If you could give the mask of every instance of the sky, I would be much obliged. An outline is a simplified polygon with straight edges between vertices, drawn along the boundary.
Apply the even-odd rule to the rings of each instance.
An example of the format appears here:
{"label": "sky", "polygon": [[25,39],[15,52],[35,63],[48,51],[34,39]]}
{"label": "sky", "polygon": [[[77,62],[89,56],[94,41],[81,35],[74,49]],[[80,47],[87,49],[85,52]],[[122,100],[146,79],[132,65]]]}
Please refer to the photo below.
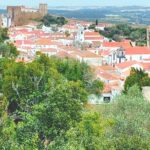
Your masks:
{"label": "sky", "polygon": [[0,7],[6,7],[8,5],[23,5],[33,7],[37,7],[39,3],[46,3],[50,6],[48,7],[57,6],[129,6],[133,5],[144,6],[150,6],[150,0],[0,0]]}

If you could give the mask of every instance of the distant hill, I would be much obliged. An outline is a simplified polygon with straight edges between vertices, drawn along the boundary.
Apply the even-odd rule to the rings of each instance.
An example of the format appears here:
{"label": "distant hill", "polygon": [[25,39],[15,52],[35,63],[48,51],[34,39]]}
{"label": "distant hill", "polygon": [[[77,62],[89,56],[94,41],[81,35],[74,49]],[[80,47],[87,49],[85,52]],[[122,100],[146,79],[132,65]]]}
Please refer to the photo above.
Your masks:
{"label": "distant hill", "polygon": [[89,7],[85,9],[85,7],[74,7],[68,8],[67,6],[65,10],[65,7],[58,7],[54,9],[53,8],[49,9],[49,13],[51,14],[55,14],[64,16],[68,18],[74,18],[84,20],[94,20],[98,19],[102,22],[121,23],[126,23],[139,24],[143,24],[150,25],[150,7],[131,6],[127,7],[113,7],[109,6],[111,7],[93,7],[91,8]]}
{"label": "distant hill", "polygon": [[3,14],[7,12],[5,9],[0,9],[0,14]]}
{"label": "distant hill", "polygon": [[[52,14],[60,15],[69,18],[73,18],[77,19],[94,21],[97,19],[102,22],[119,23],[126,23],[137,24],[141,24],[150,25],[150,7],[133,6],[119,7],[115,7],[111,6],[105,7],[94,6],[90,7],[81,7],[77,6],[71,7],[67,7],[63,6],[65,7],[53,7],[49,8],[49,13]],[[5,13],[6,11],[7,10],[1,9],[0,8],[0,13]]]}

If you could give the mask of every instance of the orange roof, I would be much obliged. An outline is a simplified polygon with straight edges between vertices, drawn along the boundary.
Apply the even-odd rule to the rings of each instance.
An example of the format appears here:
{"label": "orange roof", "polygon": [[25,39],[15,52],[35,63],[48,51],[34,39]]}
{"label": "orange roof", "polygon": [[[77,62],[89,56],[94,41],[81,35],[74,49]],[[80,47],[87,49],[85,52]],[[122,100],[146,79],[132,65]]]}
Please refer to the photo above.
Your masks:
{"label": "orange roof", "polygon": [[60,46],[59,47],[59,48],[64,50],[67,51],[79,51],[79,49],[75,47],[71,46],[67,46],[64,45]]}
{"label": "orange roof", "polygon": [[98,41],[103,40],[105,38],[101,36],[99,37],[85,37],[85,40]]}
{"label": "orange roof", "polygon": [[104,78],[102,79],[111,80],[116,80],[120,79],[120,76],[115,75],[104,71],[100,71],[102,72],[99,72],[98,76]]}
{"label": "orange roof", "polygon": [[100,58],[100,56],[96,54],[89,51],[78,51],[74,52],[74,54],[83,58]]}
{"label": "orange roof", "polygon": [[16,40],[14,44],[14,45],[18,46],[16,45],[33,45],[34,43],[34,41],[32,40]]}
{"label": "orange roof", "polygon": [[99,51],[99,55],[104,56],[106,56],[110,55],[111,51],[110,53],[110,50],[102,50],[104,51]]}
{"label": "orange roof", "polygon": [[65,51],[61,51],[57,53],[56,56],[61,58],[70,57],[70,55]]}
{"label": "orange roof", "polygon": [[94,37],[92,36],[100,37],[100,36],[99,32],[87,32],[87,30],[84,34],[85,37],[92,37],[90,36]]}
{"label": "orange roof", "polygon": [[123,69],[133,66],[131,65],[140,64],[136,61],[125,61],[127,62],[123,62],[118,64],[117,63],[115,67],[121,69]]}
{"label": "orange roof", "polygon": [[105,66],[101,66],[97,67],[98,70],[109,71],[114,71],[115,69],[113,66],[109,65],[103,65]]}
{"label": "orange roof", "polygon": [[122,47],[126,48],[127,47],[131,47],[131,46],[130,42],[104,42],[103,45],[103,47]]}
{"label": "orange roof", "polygon": [[57,52],[57,49],[53,48],[44,48],[46,49],[42,49],[41,52]]}
{"label": "orange roof", "polygon": [[149,70],[150,68],[150,62],[148,63],[139,63],[143,66],[144,70]]}
{"label": "orange roof", "polygon": [[122,88],[119,84],[118,82],[113,82],[115,83],[104,84],[104,88],[102,92],[103,94],[106,93],[104,94],[109,93],[111,93],[113,89],[121,91],[119,90],[122,90]]}
{"label": "orange roof", "polygon": [[[116,67],[120,69],[122,69],[129,68],[130,69],[133,65],[137,65],[136,64],[140,66],[145,70],[149,70],[150,68],[150,62],[144,62],[130,61],[126,61],[128,62],[119,63],[121,64],[116,64]],[[129,74],[127,71],[126,74]],[[124,71],[124,73],[125,73],[125,72]]]}
{"label": "orange roof", "polygon": [[150,54],[150,48],[144,47],[129,47],[131,48],[126,48],[125,50],[125,54],[128,55],[139,55],[144,54],[142,55],[146,54]]}
{"label": "orange roof", "polygon": [[51,45],[52,42],[51,39],[43,38],[41,38],[37,40],[36,43],[38,45]]}

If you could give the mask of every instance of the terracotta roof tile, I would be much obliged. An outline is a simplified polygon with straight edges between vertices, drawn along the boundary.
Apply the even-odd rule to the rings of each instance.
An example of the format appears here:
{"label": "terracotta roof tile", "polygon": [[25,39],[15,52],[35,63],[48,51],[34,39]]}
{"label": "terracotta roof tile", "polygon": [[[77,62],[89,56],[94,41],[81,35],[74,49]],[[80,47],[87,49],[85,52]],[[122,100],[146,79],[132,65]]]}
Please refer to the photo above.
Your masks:
{"label": "terracotta roof tile", "polygon": [[120,69],[124,69],[132,66],[133,65],[138,64],[138,62],[136,61],[125,61],[127,62],[123,62],[118,64],[117,63],[115,67]]}
{"label": "terracotta roof tile", "polygon": [[103,47],[113,47],[111,48],[116,47],[123,47],[124,48],[131,47],[131,46],[130,42],[105,42],[101,45],[103,45]]}
{"label": "terracotta roof tile", "polygon": [[150,56],[150,48],[144,47],[129,47],[131,48],[126,48],[125,50],[125,54],[128,55],[139,55],[144,54],[142,55],[146,54],[149,54]]}
{"label": "terracotta roof tile", "polygon": [[98,33],[100,32],[91,32],[87,31],[89,32],[86,31],[84,34],[85,37],[99,37],[102,36]]}
{"label": "terracotta roof tile", "polygon": [[43,38],[41,38],[36,41],[36,45],[51,45],[52,43],[51,39]]}

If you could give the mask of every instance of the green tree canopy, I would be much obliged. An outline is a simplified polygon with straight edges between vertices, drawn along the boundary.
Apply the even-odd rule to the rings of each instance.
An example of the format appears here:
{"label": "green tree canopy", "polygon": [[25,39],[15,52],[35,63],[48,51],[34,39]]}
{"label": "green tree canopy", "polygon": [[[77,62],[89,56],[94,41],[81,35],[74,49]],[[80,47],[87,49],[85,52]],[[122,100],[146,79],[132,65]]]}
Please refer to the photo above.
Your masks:
{"label": "green tree canopy", "polygon": [[136,84],[138,85],[141,90],[142,88],[142,86],[150,86],[150,78],[149,78],[147,73],[145,73],[142,69],[138,69],[132,68],[130,74],[130,76],[128,76],[125,82],[124,87],[124,91],[127,92],[129,88]]}
{"label": "green tree canopy", "polygon": [[[70,128],[75,126],[77,122],[80,122],[84,110],[84,106],[88,99],[88,95],[91,93],[95,93],[102,90],[103,85],[100,81],[94,80],[91,69],[87,64],[78,62],[78,61],[66,58],[64,59],[60,59],[53,57],[50,58],[44,55],[42,55],[30,63],[16,63],[13,59],[1,58],[0,61],[0,83],[1,81],[0,91],[7,100],[7,105],[4,111],[7,117],[2,128],[2,136],[4,136],[4,139],[9,142],[9,146],[2,139],[1,146],[7,149],[17,149],[15,150],[24,149],[43,149],[47,145],[46,142],[50,143],[54,141],[59,136],[65,135]],[[6,133],[10,136],[5,137]],[[4,132],[8,130],[8,133]]]}
{"label": "green tree canopy", "polygon": [[111,39],[115,41],[119,41],[119,42],[123,39],[129,39],[135,42],[137,42],[135,43],[139,46],[143,46],[146,45],[146,28],[142,28],[138,27],[140,28],[136,27],[136,28],[126,24],[121,24],[111,27],[106,27],[104,31],[100,31],[100,35],[101,33],[102,35]]}
{"label": "green tree canopy", "polygon": [[150,134],[150,127],[149,129],[150,121],[150,117],[149,119],[150,113],[150,106],[149,102],[144,99],[142,93],[137,85],[135,85],[129,89],[127,94],[123,94],[117,98],[116,102],[114,102],[112,106],[108,107],[107,112],[106,112],[109,117],[114,120],[115,123],[111,129],[108,134],[109,139],[107,145],[111,149],[120,150],[120,149],[124,150],[129,149],[129,150],[134,149],[138,150],[143,149],[150,149],[150,138],[149,140]]}
{"label": "green tree canopy", "polygon": [[61,26],[67,23],[67,21],[64,17],[58,16],[59,17],[55,16],[54,16],[47,14],[47,15],[43,17],[41,21],[42,21],[45,26],[47,26],[56,25]]}
{"label": "green tree canopy", "polygon": [[6,40],[8,39],[8,29],[6,28],[0,28],[0,43],[2,43]]}
{"label": "green tree canopy", "polygon": [[112,126],[112,122],[103,118],[97,113],[84,113],[80,122],[75,125],[77,126],[68,130],[65,136],[59,139],[55,142],[50,144],[49,147],[49,149],[56,150],[54,149],[63,150],[77,150],[75,149],[82,150],[101,150],[105,149],[106,140],[105,136],[106,132],[106,129]]}

